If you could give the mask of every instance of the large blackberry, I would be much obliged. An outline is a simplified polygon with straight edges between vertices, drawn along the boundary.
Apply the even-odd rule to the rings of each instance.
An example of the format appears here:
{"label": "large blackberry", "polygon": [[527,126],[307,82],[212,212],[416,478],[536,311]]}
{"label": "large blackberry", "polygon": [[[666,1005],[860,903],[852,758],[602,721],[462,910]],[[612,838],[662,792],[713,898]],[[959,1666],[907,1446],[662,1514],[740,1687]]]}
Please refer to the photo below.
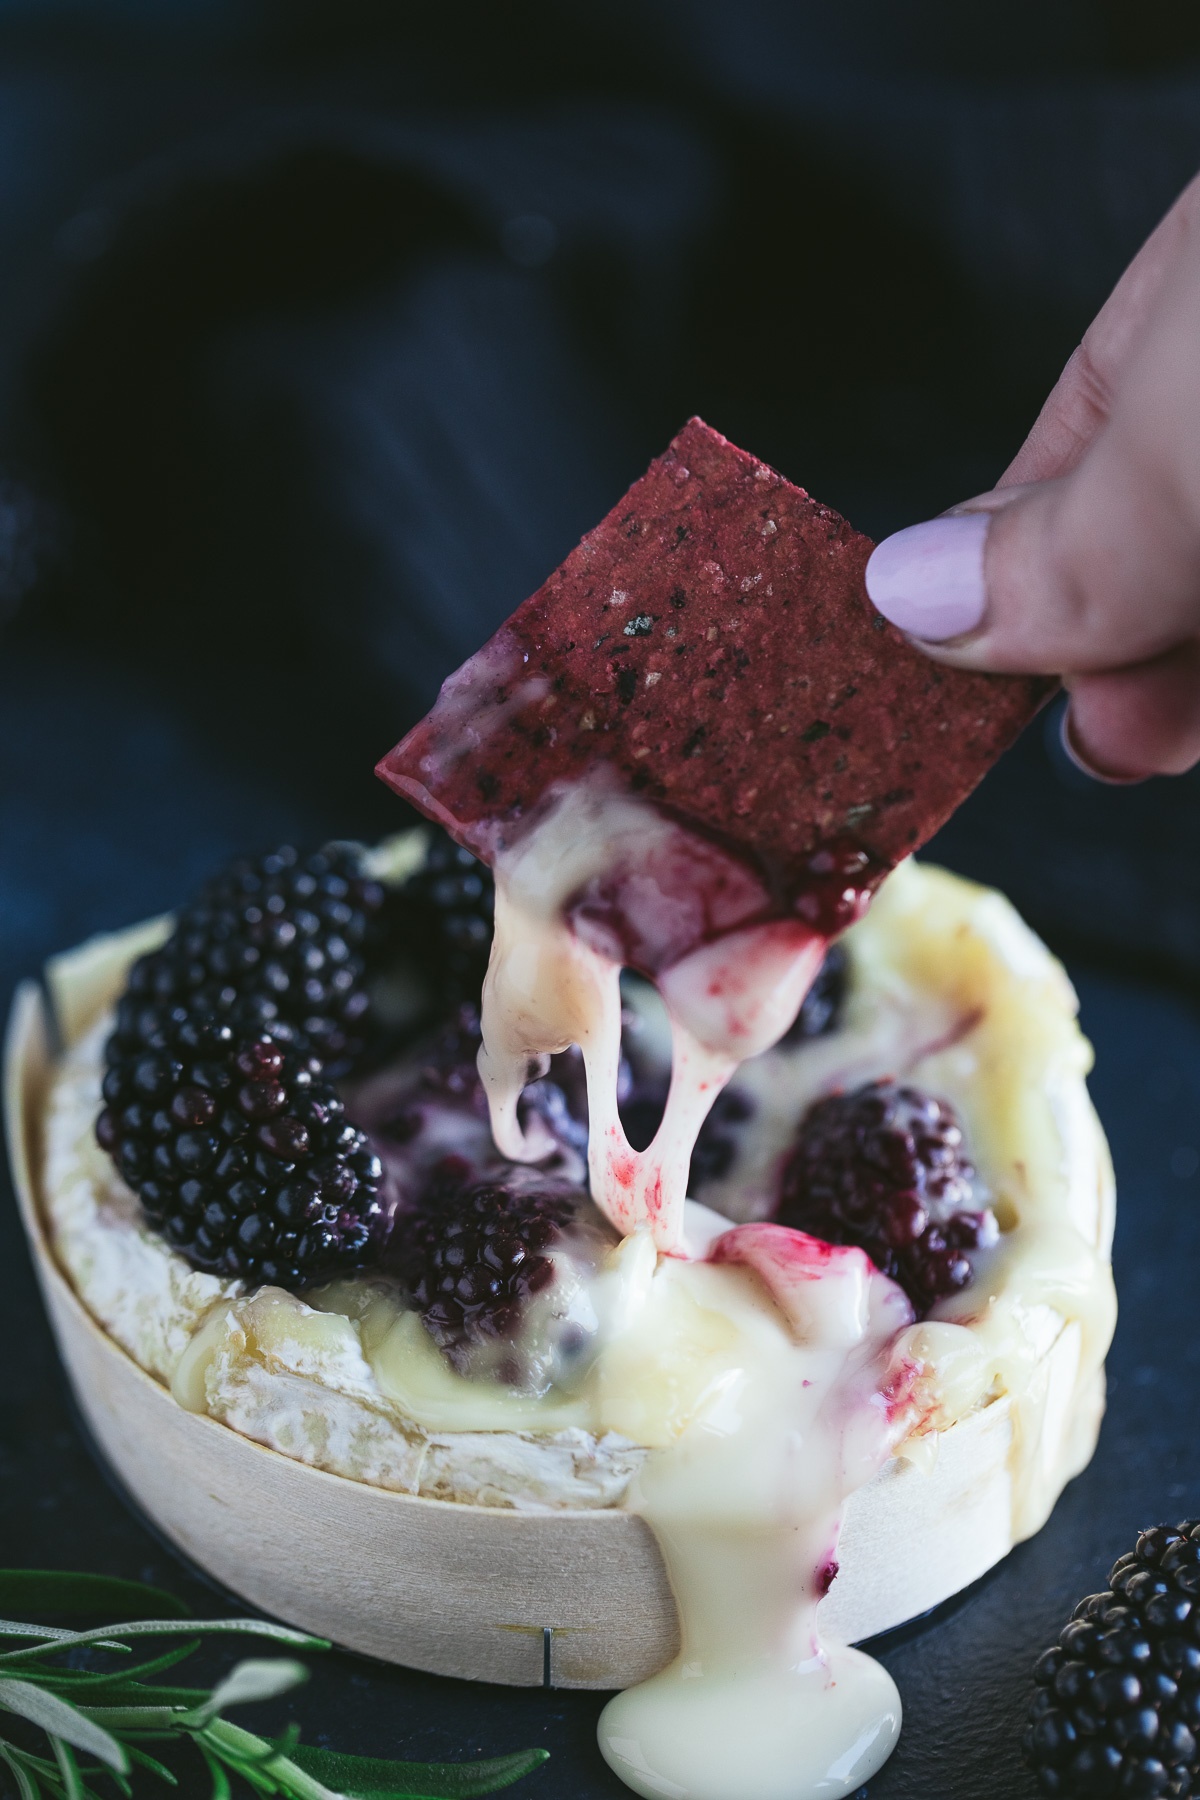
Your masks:
{"label": "large blackberry", "polygon": [[423,866],[404,883],[395,903],[406,932],[420,942],[422,955],[434,964],[444,998],[452,1003],[467,1001],[478,1003],[490,952],[494,906],[494,884],[490,870],[442,831],[434,832]]}
{"label": "large blackberry", "polygon": [[456,1368],[469,1367],[473,1347],[515,1338],[529,1302],[555,1282],[555,1264],[548,1252],[559,1243],[586,1201],[586,1195],[560,1182],[525,1178],[524,1186],[497,1179],[464,1182],[457,1158],[447,1158],[416,1208],[396,1219],[386,1259],[407,1287],[431,1337]]}
{"label": "large blackberry", "polygon": [[258,859],[238,859],[204,885],[195,899],[179,913],[172,936],[162,948],[138,960],[131,972],[127,992],[135,1002],[182,1003],[226,1016],[238,1031],[269,1030],[278,1038],[293,1038],[315,1051],[332,1073],[347,1069],[361,1051],[369,1000],[365,985],[366,963],[385,896],[382,886],[363,874],[360,852],[354,846],[334,844],[305,855],[286,845]]}
{"label": "large blackberry", "polygon": [[995,1241],[998,1228],[992,1211],[972,1205],[974,1170],[964,1151],[962,1129],[950,1104],[914,1088],[885,1080],[818,1100],[805,1115],[782,1177],[779,1221],[831,1242],[856,1244],[865,1249],[879,1268],[903,1286],[920,1316],[938,1299],[967,1285],[973,1270],[967,1251]]}
{"label": "large blackberry", "polygon": [[378,1193],[383,1168],[364,1135],[346,1121],[342,1100],[322,1077],[319,1060],[262,1035],[240,1039],[220,1015],[167,1005],[125,1009],[106,1050],[105,1106],[96,1123],[96,1138],[139,1197],[146,1219],[196,1267],[216,1274],[295,1289],[357,1267],[365,1258],[380,1208]]}
{"label": "large blackberry", "polygon": [[1040,1657],[1033,1671],[1037,1686],[1023,1743],[1042,1793],[1054,1796],[1137,1796],[1149,1800],[1190,1800],[1200,1789],[1200,1522],[1189,1519],[1174,1527],[1159,1526],[1140,1533],[1135,1549],[1113,1564],[1109,1589],[1081,1600],[1055,1645]]}

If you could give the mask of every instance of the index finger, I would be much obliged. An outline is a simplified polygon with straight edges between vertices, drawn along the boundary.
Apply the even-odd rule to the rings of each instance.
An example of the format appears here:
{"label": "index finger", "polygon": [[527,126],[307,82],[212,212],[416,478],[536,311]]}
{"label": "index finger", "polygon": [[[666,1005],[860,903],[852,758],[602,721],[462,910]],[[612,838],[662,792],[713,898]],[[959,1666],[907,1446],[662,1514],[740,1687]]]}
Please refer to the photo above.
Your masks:
{"label": "index finger", "polygon": [[1075,467],[1111,410],[1112,398],[1143,327],[1190,232],[1200,229],[1200,174],[1184,190],[1131,261],[1065,367],[1020,450],[997,484],[998,489],[1063,475]]}

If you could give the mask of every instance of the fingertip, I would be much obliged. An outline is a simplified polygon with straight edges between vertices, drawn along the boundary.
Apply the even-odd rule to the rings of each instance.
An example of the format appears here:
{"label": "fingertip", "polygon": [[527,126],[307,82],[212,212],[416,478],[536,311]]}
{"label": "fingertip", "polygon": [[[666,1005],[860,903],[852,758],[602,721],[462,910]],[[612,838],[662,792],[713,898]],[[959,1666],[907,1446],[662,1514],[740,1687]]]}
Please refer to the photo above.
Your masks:
{"label": "fingertip", "polygon": [[882,541],[873,552],[866,567],[866,588],[873,605],[888,621],[916,639],[937,643],[969,634],[979,628],[985,613],[984,549],[989,523],[988,513],[962,513],[942,517],[911,526]]}
{"label": "fingertip", "polygon": [[1097,783],[1116,787],[1136,785],[1149,778],[1147,774],[1119,773],[1102,767],[1093,753],[1086,749],[1080,739],[1069,703],[1063,710],[1059,724],[1060,740],[1064,753],[1075,768]]}
{"label": "fingertip", "polygon": [[1064,747],[1087,772],[1112,784],[1128,784],[1156,775],[1180,775],[1200,763],[1200,640],[1190,640],[1155,658],[1124,668],[1070,675],[1067,680],[1070,698]]}

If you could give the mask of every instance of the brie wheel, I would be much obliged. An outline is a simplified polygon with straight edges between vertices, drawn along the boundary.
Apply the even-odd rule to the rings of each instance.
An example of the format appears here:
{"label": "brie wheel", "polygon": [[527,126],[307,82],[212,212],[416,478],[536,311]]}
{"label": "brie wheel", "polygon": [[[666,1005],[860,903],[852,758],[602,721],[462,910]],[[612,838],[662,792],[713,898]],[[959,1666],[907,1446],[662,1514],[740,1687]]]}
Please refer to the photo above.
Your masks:
{"label": "brie wheel", "polygon": [[[1002,896],[912,861],[888,878],[865,918],[846,935],[853,984],[839,1031],[744,1065],[737,1082],[755,1099],[755,1126],[727,1179],[703,1198],[734,1220],[762,1217],[773,1199],[775,1173],[807,1105],[823,1092],[891,1074],[951,1101],[1002,1228],[1000,1243],[977,1258],[974,1282],[908,1331],[903,1348],[921,1392],[921,1426],[875,1478],[847,1500],[839,1554],[841,1573],[820,1610],[824,1637],[851,1642],[904,1621],[968,1584],[1043,1523],[1063,1486],[1092,1456],[1103,1406],[1103,1363],[1116,1317],[1109,1262],[1114,1202],[1111,1161],[1084,1082],[1091,1059],[1067,976]],[[639,1238],[618,1246],[609,1283],[614,1308],[653,1307],[656,1356],[628,1340],[581,1393],[536,1400],[454,1375],[384,1285],[359,1277],[303,1298],[196,1273],[142,1222],[137,1202],[93,1140],[107,1019],[132,960],[167,934],[166,920],[71,951],[47,970],[64,1046],[28,1119],[32,1041],[18,1042],[10,1074],[16,1135],[35,1129],[36,1241],[43,1225],[59,1267],[117,1358],[133,1360],[187,1425],[225,1427],[232,1455],[250,1439],[304,1469],[339,1477],[339,1505],[366,1514],[366,1489],[457,1504],[465,1537],[476,1531],[480,1505],[552,1527],[561,1569],[564,1527],[575,1519],[582,1567],[598,1542],[608,1545],[603,1581],[586,1589],[593,1614],[616,1647],[573,1670],[565,1649],[554,1677],[565,1685],[617,1686],[650,1672],[672,1653],[674,1621],[652,1538],[620,1503],[649,1450],[673,1441],[704,1399],[697,1368],[725,1353],[680,1283]],[[383,1648],[375,1624],[333,1630],[340,1641],[422,1666],[507,1680],[537,1679],[541,1667],[513,1674],[511,1657],[446,1651],[451,1618],[435,1653],[415,1651],[412,1633]],[[188,1549],[216,1574],[275,1611],[330,1629],[320,1605],[268,1597],[208,1541],[189,1509]],[[636,1574],[643,1595],[621,1643],[620,1607]],[[160,1482],[147,1508],[178,1540]],[[83,1387],[79,1396],[111,1455],[113,1443]],[[408,851],[382,853],[403,869]],[[51,1304],[61,1334],[63,1295]]]}

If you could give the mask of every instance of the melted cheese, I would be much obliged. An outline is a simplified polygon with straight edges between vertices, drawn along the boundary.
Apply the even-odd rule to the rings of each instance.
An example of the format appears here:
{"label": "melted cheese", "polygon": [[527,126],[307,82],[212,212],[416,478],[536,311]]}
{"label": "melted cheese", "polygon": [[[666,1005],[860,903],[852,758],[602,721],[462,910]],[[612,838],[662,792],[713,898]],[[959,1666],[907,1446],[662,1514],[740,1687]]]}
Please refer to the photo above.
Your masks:
{"label": "melted cheese", "polygon": [[[848,1794],[877,1770],[894,1745],[901,1719],[900,1699],[890,1677],[866,1655],[821,1643],[817,1607],[833,1570],[842,1504],[849,1493],[875,1476],[904,1430],[906,1409],[886,1403],[897,1331],[912,1315],[903,1296],[856,1250],[833,1250],[775,1226],[736,1228],[717,1247],[752,1239],[742,1250],[773,1286],[792,1335],[742,1366],[728,1365],[694,1421],[670,1451],[651,1457],[635,1479],[631,1502],[655,1530],[679,1606],[681,1651],[667,1669],[609,1702],[598,1724],[601,1752],[626,1783],[645,1796],[679,1795],[691,1800],[800,1800],[800,1796]],[[728,1290],[718,1296],[722,1313],[763,1306],[762,1297],[743,1293],[731,1309]],[[716,1286],[725,1268],[696,1269]]]}
{"label": "melted cheese", "polygon": [[[588,1087],[590,1187],[596,1203],[623,1233],[646,1229],[664,1253],[680,1249],[690,1153],[708,1110],[741,1062],[770,1048],[791,1024],[827,948],[824,940],[798,920],[745,925],[741,921],[761,905],[761,895],[732,858],[698,841],[631,796],[595,778],[564,790],[535,825],[495,856],[496,906],[492,954],[483,993],[483,1046],[479,1061],[497,1146],[514,1161],[536,1161],[547,1151],[541,1136],[527,1137],[516,1117],[523,1086],[546,1068],[549,1056],[576,1044],[583,1050]],[[625,958],[611,928],[589,916],[584,903],[571,919],[572,900],[612,877],[620,883],[622,918],[635,921],[642,955],[664,960],[658,983],[670,1020],[673,1052],[666,1110],[654,1140],[644,1153],[630,1147],[616,1107],[621,1035],[620,971]]]}

